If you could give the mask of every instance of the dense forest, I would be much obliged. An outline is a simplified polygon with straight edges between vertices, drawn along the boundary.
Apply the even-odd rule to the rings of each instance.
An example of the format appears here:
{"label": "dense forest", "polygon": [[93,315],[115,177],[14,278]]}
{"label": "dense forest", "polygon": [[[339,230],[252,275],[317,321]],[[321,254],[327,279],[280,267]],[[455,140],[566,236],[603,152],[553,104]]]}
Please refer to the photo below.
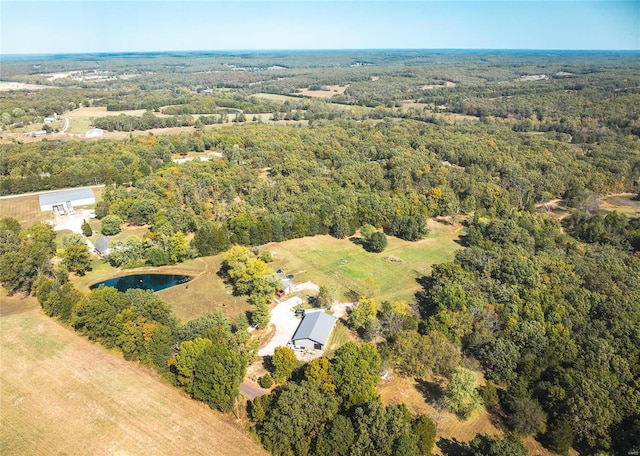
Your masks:
{"label": "dense forest", "polygon": [[[359,340],[341,346],[333,356],[299,366],[285,349],[274,355],[272,376],[260,380],[274,391],[247,404],[251,427],[266,449],[277,455],[393,455],[431,454],[437,431],[429,416],[412,416],[404,406],[383,405],[375,388],[383,365],[404,376],[434,385],[441,404],[463,420],[484,406],[504,429],[506,437],[477,436],[461,450],[474,455],[526,455],[520,437],[533,436],[554,452],[627,454],[640,444],[640,215],[599,211],[600,197],[618,193],[640,194],[640,67],[634,54],[569,53],[552,57],[538,54],[368,53],[148,55],[105,57],[100,71],[110,71],[108,80],[63,78],[55,88],[31,92],[11,92],[0,100],[3,133],[82,106],[99,106],[111,111],[145,109],[145,114],[95,118],[92,125],[118,132],[189,125],[193,130],[165,135],[151,133],[120,140],[5,141],[0,159],[0,194],[6,195],[92,184],[107,184],[95,211],[105,235],[118,233],[123,225],[149,227],[143,238],[131,237],[107,260],[115,267],[160,266],[227,251],[220,274],[254,305],[253,323],[262,328],[268,323],[268,305],[277,287],[269,281],[268,259],[245,248],[325,233],[340,239],[367,232],[367,242],[383,234],[415,242],[429,235],[427,220],[435,216],[466,227],[454,261],[438,265],[418,281],[422,288],[412,303],[378,302],[357,289],[347,324]],[[157,368],[169,381],[216,409],[231,412],[246,369],[256,356],[257,341],[249,335],[246,315],[231,323],[219,313],[181,324],[167,305],[151,293],[100,288],[84,296],[69,282],[68,273],[83,274],[88,268],[82,238],[65,237],[61,262],[55,262],[54,232],[45,224],[22,228],[14,219],[0,219],[0,283],[10,293],[35,293],[45,313],[127,358]],[[92,76],[98,55],[72,60],[12,61],[2,70],[4,79],[47,85],[46,73],[72,70]],[[544,209],[552,200],[564,203],[567,215],[560,220]],[[348,87],[327,99],[310,98],[309,91],[328,91],[334,86]],[[488,380],[482,388],[475,383],[474,367]],[[268,113],[271,124],[251,116]],[[196,158],[179,164],[176,158]]]}

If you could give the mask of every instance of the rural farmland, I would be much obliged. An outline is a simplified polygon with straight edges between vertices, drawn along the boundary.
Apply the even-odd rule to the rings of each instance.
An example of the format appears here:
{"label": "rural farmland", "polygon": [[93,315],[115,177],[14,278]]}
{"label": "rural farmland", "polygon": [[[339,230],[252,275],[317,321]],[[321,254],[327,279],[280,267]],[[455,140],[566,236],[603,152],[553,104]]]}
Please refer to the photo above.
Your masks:
{"label": "rural farmland", "polygon": [[2,424],[0,443],[1,455],[52,454],[148,454],[169,455],[182,454],[205,455],[214,453],[222,455],[261,455],[265,453],[253,440],[240,423],[231,416],[221,414],[189,398],[168,384],[153,371],[129,362],[90,342],[42,314],[35,298],[3,297],[0,312],[1,363],[3,367],[0,377]]}

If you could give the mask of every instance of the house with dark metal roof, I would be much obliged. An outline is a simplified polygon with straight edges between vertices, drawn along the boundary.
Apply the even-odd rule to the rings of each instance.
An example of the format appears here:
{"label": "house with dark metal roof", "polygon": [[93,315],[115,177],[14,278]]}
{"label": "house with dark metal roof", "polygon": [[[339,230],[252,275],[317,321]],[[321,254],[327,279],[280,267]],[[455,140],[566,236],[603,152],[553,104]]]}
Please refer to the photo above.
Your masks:
{"label": "house with dark metal roof", "polygon": [[110,251],[109,245],[110,239],[109,237],[103,236],[96,241],[95,245],[95,249],[98,254],[103,255],[108,255]]}
{"label": "house with dark metal roof", "polygon": [[306,313],[291,340],[291,344],[294,349],[301,350],[311,349],[320,350],[324,350],[336,320],[336,318],[322,311],[312,311]]}
{"label": "house with dark metal roof", "polygon": [[88,187],[83,188],[79,188],[62,190],[43,193],[39,194],[39,200],[41,211],[51,211],[54,206],[63,206],[64,210],[70,206],[81,206],[95,204],[95,196],[92,188]]}

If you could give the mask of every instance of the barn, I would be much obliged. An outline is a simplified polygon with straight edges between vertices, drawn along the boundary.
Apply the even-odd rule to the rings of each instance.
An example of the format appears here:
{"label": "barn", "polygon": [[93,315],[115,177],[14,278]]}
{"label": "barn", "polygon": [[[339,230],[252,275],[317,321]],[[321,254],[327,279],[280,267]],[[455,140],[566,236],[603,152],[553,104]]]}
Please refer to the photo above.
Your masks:
{"label": "barn", "polygon": [[39,194],[39,200],[41,211],[51,211],[54,207],[58,207],[62,206],[64,211],[70,211],[73,206],[81,206],[95,204],[95,196],[92,188],[88,187],[80,188],[55,191]]}
{"label": "barn", "polygon": [[294,349],[301,350],[311,349],[320,350],[324,350],[336,320],[336,318],[322,311],[307,312],[297,329],[291,340],[291,343]]}

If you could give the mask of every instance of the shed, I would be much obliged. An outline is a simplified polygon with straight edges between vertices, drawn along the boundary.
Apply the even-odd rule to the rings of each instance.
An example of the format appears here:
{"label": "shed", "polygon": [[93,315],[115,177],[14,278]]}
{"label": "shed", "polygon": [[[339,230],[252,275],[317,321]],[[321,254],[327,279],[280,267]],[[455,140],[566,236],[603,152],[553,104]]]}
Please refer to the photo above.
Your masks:
{"label": "shed", "polygon": [[307,312],[298,327],[291,340],[294,349],[302,350],[309,349],[324,350],[325,347],[335,323],[336,318],[322,311]]}
{"label": "shed", "polygon": [[103,130],[99,128],[95,128],[88,130],[85,134],[85,138],[101,138],[103,135]]}
{"label": "shed", "polygon": [[110,238],[105,236],[102,236],[96,241],[95,246],[95,250],[101,255],[106,255],[108,254],[110,250],[108,246],[109,246]]}
{"label": "shed", "polygon": [[63,205],[65,208],[69,208],[68,201],[73,206],[80,206],[84,205],[95,204],[95,196],[92,188],[88,187],[80,188],[55,191],[39,194],[39,200],[41,211],[50,211],[55,206]]}

